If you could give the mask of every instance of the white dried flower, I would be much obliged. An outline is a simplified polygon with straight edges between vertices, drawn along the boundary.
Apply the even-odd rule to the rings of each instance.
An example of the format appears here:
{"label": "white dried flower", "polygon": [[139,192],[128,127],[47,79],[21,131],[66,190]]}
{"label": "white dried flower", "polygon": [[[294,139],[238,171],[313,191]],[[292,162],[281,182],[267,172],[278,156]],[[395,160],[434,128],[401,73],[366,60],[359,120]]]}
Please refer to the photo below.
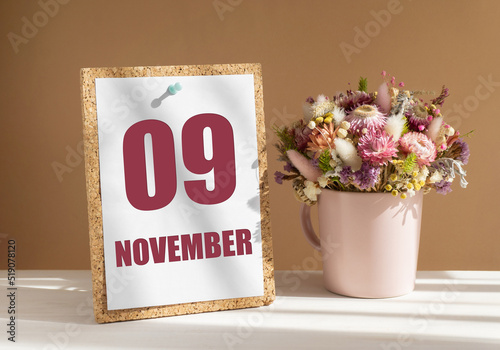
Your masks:
{"label": "white dried flower", "polygon": [[443,118],[441,117],[435,117],[431,122],[428,127],[426,134],[432,141],[436,142],[436,140],[440,133],[440,130],[442,126],[443,122]]}
{"label": "white dried flower", "polygon": [[386,132],[388,135],[392,135],[394,141],[398,141],[401,136],[402,132],[403,132],[406,121],[406,120],[402,113],[398,113],[398,114],[390,116],[386,121],[386,124],[384,128]]}
{"label": "white dried flower", "polygon": [[351,142],[347,141],[350,139],[342,139],[337,137],[334,140],[336,151],[339,157],[345,165],[351,166],[352,171],[356,171],[360,169],[362,163],[362,159],[360,157],[357,153],[357,149]]}
{"label": "white dried flower", "polygon": [[316,103],[318,104],[322,104],[320,103],[326,102],[328,101],[328,97],[327,97],[323,94],[321,94],[317,96]]}
{"label": "white dried flower", "polygon": [[418,174],[414,179],[419,182],[422,181],[426,182],[425,181],[426,179],[429,174],[429,172],[428,168],[424,165],[423,165]]}
{"label": "white dried flower", "polygon": [[344,109],[340,107],[336,106],[335,106],[331,112],[333,115],[333,120],[335,121],[335,125],[342,125],[340,124],[344,121],[346,114]]}
{"label": "white dried flower", "polygon": [[313,130],[316,126],[316,123],[315,122],[311,120],[308,124],[308,127]]}
{"label": "white dried flower", "polygon": [[431,176],[429,179],[429,182],[432,183],[439,182],[443,180],[443,176],[442,175],[439,171],[435,171]]}
{"label": "white dried flower", "polygon": [[328,178],[324,175],[323,175],[318,178],[318,182],[320,186],[320,187],[325,188],[328,184]]}
{"label": "white dried flower", "polygon": [[305,195],[312,201],[317,201],[317,194],[318,196],[321,192],[321,190],[319,187],[318,188],[314,182],[307,180],[304,183],[306,187],[303,189]]}

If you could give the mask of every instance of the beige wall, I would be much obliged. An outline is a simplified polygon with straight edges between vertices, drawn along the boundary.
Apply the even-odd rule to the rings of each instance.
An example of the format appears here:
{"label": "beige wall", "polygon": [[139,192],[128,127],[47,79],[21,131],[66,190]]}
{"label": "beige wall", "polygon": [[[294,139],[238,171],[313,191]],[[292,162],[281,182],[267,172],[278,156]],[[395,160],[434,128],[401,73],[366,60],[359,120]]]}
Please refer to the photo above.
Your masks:
{"label": "beige wall", "polygon": [[[84,166],[77,150],[82,137],[79,78],[80,67],[261,62],[263,66],[265,110],[268,127],[299,117],[302,103],[307,96],[347,89],[347,82],[356,83],[360,75],[368,77],[370,89],[380,84],[380,72],[385,69],[412,88],[438,90],[444,82],[450,89],[451,95],[444,106],[462,132],[477,130],[470,142],[472,157],[467,167],[469,186],[465,191],[455,184],[453,192],[446,196],[431,194],[425,197],[419,269],[500,270],[499,189],[497,175],[500,171],[500,163],[496,157],[500,124],[497,103],[500,97],[500,48],[498,44],[500,1],[401,1],[398,7],[391,1],[256,1],[252,0],[188,1],[143,0],[135,1],[72,0],[58,9],[44,26],[39,1],[0,1],[0,85],[0,184],[0,222],[1,256],[5,256],[7,239],[16,238],[18,251],[18,267],[24,269],[89,269],[89,261]],[[280,186],[272,182],[271,187],[271,212],[276,269],[319,268],[309,257],[313,252],[301,235],[297,214],[299,203],[295,201],[289,184]],[[8,36],[22,35],[23,18],[34,19],[41,27],[14,50]],[[272,145],[276,138],[268,132],[269,174],[281,168]],[[69,171],[59,181],[52,167],[53,162],[67,164]],[[375,23],[376,13],[389,8],[393,13],[382,25]],[[358,48],[347,58],[339,46],[343,42]],[[371,36],[365,42],[355,41],[356,27]],[[226,12],[218,14],[213,5],[226,4]],[[483,88],[482,78],[495,82]],[[2,258],[0,267],[5,268],[7,260]],[[462,117],[455,111],[464,108]]]}

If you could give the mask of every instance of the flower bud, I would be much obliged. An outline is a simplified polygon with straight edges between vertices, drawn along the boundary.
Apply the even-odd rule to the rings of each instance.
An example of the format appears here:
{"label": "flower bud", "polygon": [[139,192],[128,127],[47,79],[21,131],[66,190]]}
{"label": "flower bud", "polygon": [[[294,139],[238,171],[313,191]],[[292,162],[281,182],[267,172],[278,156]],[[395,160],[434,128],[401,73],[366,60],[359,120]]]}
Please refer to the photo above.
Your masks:
{"label": "flower bud", "polygon": [[345,138],[347,135],[347,131],[344,129],[338,129],[337,134],[338,137],[341,138]]}
{"label": "flower bud", "polygon": [[340,128],[347,130],[349,130],[350,126],[350,123],[349,122],[344,120],[344,122],[343,120],[340,124]]}

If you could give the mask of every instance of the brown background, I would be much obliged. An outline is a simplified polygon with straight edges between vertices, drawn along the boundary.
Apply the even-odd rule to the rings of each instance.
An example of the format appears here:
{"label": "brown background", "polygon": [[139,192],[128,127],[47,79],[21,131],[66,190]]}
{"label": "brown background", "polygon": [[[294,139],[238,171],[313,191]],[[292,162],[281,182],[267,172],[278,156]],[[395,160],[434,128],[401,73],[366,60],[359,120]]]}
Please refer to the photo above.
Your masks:
{"label": "brown background", "polygon": [[[477,130],[470,142],[472,157],[467,167],[469,187],[465,190],[454,184],[454,191],[446,197],[433,193],[425,197],[419,270],[500,270],[499,198],[497,144],[500,121],[496,102],[500,96],[500,73],[498,40],[500,1],[401,1],[397,7],[393,1],[252,1],[248,0],[192,1],[131,1],[73,0],[59,7],[58,12],[44,25],[41,5],[36,1],[0,1],[0,83],[0,165],[0,248],[4,257],[7,239],[17,239],[19,269],[89,269],[89,258],[85,184],[83,162],[78,150],[82,135],[79,72],[80,67],[233,63],[261,62],[263,66],[265,110],[268,128],[290,122],[300,116],[302,103],[308,95],[331,94],[356,84],[360,75],[368,77],[370,91],[380,84],[380,71],[385,70],[414,89],[440,90],[442,83],[450,88],[451,94],[444,107],[452,124],[464,133],[472,129]],[[299,205],[294,199],[289,183],[281,186],[271,182],[271,213],[276,270],[321,268],[300,232],[297,213]],[[19,44],[17,54],[8,38],[14,34],[22,36],[23,17],[39,24],[38,33]],[[275,161],[277,154],[272,146],[277,138],[268,131],[269,174],[283,167]],[[54,162],[68,166],[60,182],[53,169]],[[339,47],[343,43],[356,47],[356,53],[346,56]],[[390,18],[376,15],[389,9],[393,11]],[[485,87],[481,78],[495,82]],[[363,43],[358,30],[368,35]],[[0,267],[6,268],[6,259],[2,258]],[[223,12],[214,8],[226,4]],[[461,116],[457,107],[466,110]]]}

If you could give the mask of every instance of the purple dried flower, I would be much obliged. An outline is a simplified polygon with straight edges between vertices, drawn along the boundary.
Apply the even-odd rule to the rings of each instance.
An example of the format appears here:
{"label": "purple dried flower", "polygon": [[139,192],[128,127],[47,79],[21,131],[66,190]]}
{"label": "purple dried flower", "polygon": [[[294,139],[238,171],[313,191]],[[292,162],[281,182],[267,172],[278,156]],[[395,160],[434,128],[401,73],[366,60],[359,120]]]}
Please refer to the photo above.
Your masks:
{"label": "purple dried flower", "polygon": [[361,167],[359,171],[354,172],[354,182],[361,190],[367,189],[374,186],[378,179],[378,176],[380,172],[380,167],[372,166],[367,162],[363,162]]}
{"label": "purple dried flower", "polygon": [[469,146],[468,145],[463,139],[459,138],[454,142],[460,145],[461,151],[460,155],[457,158],[457,160],[461,161],[465,166],[468,162],[470,154]]}
{"label": "purple dried flower", "polygon": [[368,104],[373,104],[374,100],[372,96],[365,92],[356,92],[348,91],[346,95],[340,97],[337,102],[340,107],[344,108],[347,113],[356,109],[357,107]]}
{"label": "purple dried flower", "polygon": [[345,185],[349,184],[350,180],[350,178],[353,174],[350,166],[345,166],[340,172],[339,174],[340,180],[341,183]]}
{"label": "purple dried flower", "polygon": [[318,168],[319,168],[319,159],[317,158],[313,158],[312,160],[311,158],[311,163],[313,167]]}
{"label": "purple dried flower", "polygon": [[437,182],[434,184],[436,189],[436,192],[440,194],[446,195],[448,193],[452,191],[451,186],[451,182],[445,181],[447,180],[443,180],[438,182]]}
{"label": "purple dried flower", "polygon": [[310,135],[313,131],[305,125],[300,125],[300,126],[293,129],[293,131],[294,141],[298,151],[303,152],[307,147],[308,142],[310,142]]}
{"label": "purple dried flower", "polygon": [[290,162],[286,162],[286,164],[284,166],[284,170],[288,172],[291,172],[293,167],[292,168],[292,164]]}
{"label": "purple dried flower", "polygon": [[283,179],[285,175],[282,173],[278,171],[277,170],[274,174],[275,178],[275,182],[279,184],[282,184],[283,183]]}
{"label": "purple dried flower", "polygon": [[314,98],[311,96],[310,96],[306,99],[306,103],[310,103],[311,104],[315,102]]}
{"label": "purple dried flower", "polygon": [[442,90],[439,96],[432,100],[431,103],[437,106],[437,105],[442,106],[447,96],[448,98],[449,94],[449,89],[447,88],[443,85]]}

